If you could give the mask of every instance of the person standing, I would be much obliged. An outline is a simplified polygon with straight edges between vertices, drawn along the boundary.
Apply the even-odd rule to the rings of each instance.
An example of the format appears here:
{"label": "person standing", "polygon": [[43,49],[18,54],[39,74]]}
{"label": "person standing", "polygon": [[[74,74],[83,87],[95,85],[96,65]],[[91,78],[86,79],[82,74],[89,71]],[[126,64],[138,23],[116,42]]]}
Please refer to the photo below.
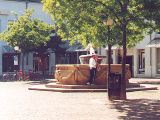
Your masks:
{"label": "person standing", "polygon": [[90,73],[90,77],[89,82],[90,86],[95,80],[97,68],[97,62],[98,58],[96,54],[92,54],[92,56],[89,61]]}

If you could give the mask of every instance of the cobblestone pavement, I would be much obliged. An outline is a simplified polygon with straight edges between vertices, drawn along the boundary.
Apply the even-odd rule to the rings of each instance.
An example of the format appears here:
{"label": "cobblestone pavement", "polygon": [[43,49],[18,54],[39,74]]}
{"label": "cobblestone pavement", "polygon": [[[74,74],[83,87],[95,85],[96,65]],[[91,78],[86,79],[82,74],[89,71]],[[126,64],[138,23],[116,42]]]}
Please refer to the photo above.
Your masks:
{"label": "cobblestone pavement", "polygon": [[128,100],[124,101],[117,101],[111,102],[107,100],[107,93],[103,92],[99,92],[97,93],[93,92],[81,93],[64,93],[44,91],[40,91],[28,90],[29,85],[30,86],[34,84],[30,82],[0,82],[0,120],[158,120],[160,117],[160,90],[145,91],[127,92],[127,96]]}

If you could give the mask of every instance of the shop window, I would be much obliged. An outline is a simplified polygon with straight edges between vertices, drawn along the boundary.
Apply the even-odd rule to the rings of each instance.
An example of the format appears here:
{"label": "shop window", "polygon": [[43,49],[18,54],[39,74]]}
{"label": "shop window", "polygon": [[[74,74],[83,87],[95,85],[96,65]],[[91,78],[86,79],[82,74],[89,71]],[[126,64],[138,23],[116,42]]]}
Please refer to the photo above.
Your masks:
{"label": "shop window", "polygon": [[7,54],[3,54],[2,61],[3,68],[2,66],[3,69],[1,70],[4,72],[13,72],[14,70],[14,55],[6,53]]}
{"label": "shop window", "polygon": [[157,48],[157,74],[160,74],[160,48]]}
{"label": "shop window", "polygon": [[49,69],[49,56],[48,55],[44,55],[42,58],[42,56],[37,54],[38,55],[34,55],[33,62],[33,71],[39,73],[45,72],[46,73]]}
{"label": "shop window", "polygon": [[18,65],[18,55],[14,55],[14,65]]}
{"label": "shop window", "polygon": [[27,52],[26,61],[26,65],[28,65],[29,57]]}
{"label": "shop window", "polygon": [[138,73],[140,74],[144,74],[145,70],[145,54],[144,49],[140,49],[139,51],[138,49]]}

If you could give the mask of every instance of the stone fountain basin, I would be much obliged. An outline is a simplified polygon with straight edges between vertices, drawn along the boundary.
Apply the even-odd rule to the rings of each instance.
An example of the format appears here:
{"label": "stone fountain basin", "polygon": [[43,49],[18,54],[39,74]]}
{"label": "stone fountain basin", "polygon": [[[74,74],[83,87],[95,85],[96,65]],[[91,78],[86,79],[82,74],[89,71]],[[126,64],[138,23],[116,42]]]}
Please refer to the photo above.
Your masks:
{"label": "stone fountain basin", "polygon": [[[87,83],[89,79],[90,74],[89,73],[89,65],[87,64],[58,64],[57,66],[56,64],[55,78],[59,84],[74,85],[83,85]],[[100,64],[100,70],[98,71],[97,72],[94,84],[97,85],[105,85],[107,84],[108,64]],[[121,73],[121,64],[111,64],[111,72]],[[128,84],[131,77],[131,73],[129,67],[129,65],[126,65],[126,77],[125,75],[126,83]]]}

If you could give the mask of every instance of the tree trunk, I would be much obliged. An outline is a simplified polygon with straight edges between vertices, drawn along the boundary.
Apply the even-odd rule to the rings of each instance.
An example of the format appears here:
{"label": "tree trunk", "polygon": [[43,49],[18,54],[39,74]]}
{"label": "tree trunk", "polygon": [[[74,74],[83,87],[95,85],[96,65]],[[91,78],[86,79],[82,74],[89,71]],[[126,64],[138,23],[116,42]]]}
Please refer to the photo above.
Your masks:
{"label": "tree trunk", "polygon": [[42,74],[44,77],[45,73],[45,65],[44,60],[45,58],[44,53],[40,53],[42,54],[41,58],[42,64]]}

